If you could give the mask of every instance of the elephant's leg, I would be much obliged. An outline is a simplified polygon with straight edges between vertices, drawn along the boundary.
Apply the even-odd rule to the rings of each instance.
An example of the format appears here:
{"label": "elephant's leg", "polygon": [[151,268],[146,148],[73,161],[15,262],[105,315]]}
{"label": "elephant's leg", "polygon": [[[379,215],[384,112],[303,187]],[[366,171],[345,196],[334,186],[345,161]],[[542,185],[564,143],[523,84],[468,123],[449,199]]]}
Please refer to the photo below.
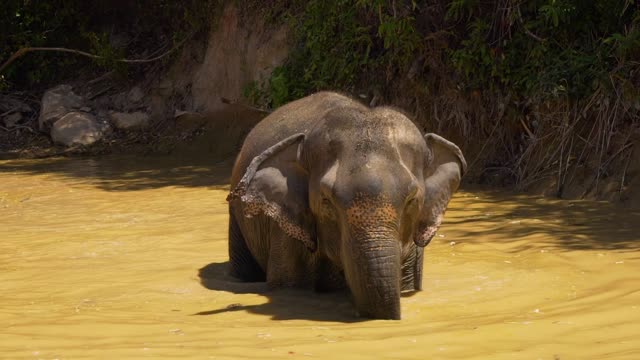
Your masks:
{"label": "elephant's leg", "polygon": [[230,270],[230,275],[247,282],[265,281],[265,273],[260,267],[251,253],[241,232],[236,219],[232,212],[230,212],[229,227],[229,246]]}
{"label": "elephant's leg", "polygon": [[416,260],[414,264],[414,291],[418,291],[422,290],[423,272],[424,258],[424,248],[422,247],[416,246]]}
{"label": "elephant's leg", "polygon": [[315,290],[319,292],[328,292],[346,289],[347,287],[346,281],[343,273],[339,267],[325,257],[321,257],[317,262],[316,265],[314,285]]}
{"label": "elephant's leg", "polygon": [[401,291],[418,291],[422,289],[423,260],[424,248],[413,245],[410,250],[408,256],[404,259],[402,267],[402,276]]}
{"label": "elephant's leg", "polygon": [[270,233],[270,244],[266,278],[268,286],[272,288],[283,287],[305,287],[310,284],[312,275],[309,269],[309,265],[311,257],[309,252],[306,248],[299,240],[293,239],[287,235],[274,223]]}

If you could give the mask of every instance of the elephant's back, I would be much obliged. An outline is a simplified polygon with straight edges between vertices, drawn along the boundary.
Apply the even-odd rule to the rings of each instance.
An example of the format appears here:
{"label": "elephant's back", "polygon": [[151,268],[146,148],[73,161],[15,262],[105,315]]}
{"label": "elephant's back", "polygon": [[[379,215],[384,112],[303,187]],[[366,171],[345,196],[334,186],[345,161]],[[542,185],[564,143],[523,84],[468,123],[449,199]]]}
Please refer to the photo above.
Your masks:
{"label": "elephant's back", "polygon": [[287,104],[279,108],[256,125],[248,134],[239,153],[234,166],[231,179],[231,187],[235,186],[242,176],[253,158],[274,144],[292,135],[300,133],[308,134],[316,124],[322,121],[327,112],[340,107],[357,107],[366,108],[364,105],[346,96],[332,92],[319,92]]}

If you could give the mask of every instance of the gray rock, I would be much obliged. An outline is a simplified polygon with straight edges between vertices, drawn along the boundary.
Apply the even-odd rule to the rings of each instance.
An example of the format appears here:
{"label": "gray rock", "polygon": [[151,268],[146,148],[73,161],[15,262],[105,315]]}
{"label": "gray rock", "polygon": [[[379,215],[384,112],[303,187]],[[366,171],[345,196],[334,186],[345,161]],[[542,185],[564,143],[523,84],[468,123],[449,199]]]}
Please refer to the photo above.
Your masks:
{"label": "gray rock", "polygon": [[49,128],[52,124],[56,122],[68,113],[76,109],[83,107],[83,99],[72,91],[71,85],[60,85],[47,91],[42,98],[42,106],[39,121],[39,128],[41,131]]}
{"label": "gray rock", "polygon": [[89,145],[101,139],[106,128],[101,124],[90,114],[79,112],[70,112],[54,123],[51,130],[51,136],[54,142],[68,146],[76,144],[85,145]]}
{"label": "gray rock", "polygon": [[16,124],[22,120],[22,114],[18,112],[16,112],[11,114],[4,117],[3,120],[4,125],[8,128],[13,128]]}
{"label": "gray rock", "polygon": [[136,86],[131,89],[128,94],[128,100],[133,103],[137,103],[141,101],[144,97],[145,94],[144,94],[140,88]]}
{"label": "gray rock", "polygon": [[203,114],[196,112],[185,111],[179,110],[174,111],[175,124],[180,128],[193,128],[201,126],[206,122],[206,118]]}
{"label": "gray rock", "polygon": [[138,111],[140,112],[127,113],[119,112],[114,112],[110,114],[111,119],[117,128],[126,130],[139,128],[143,128],[147,126],[149,122],[149,115],[146,113]]}

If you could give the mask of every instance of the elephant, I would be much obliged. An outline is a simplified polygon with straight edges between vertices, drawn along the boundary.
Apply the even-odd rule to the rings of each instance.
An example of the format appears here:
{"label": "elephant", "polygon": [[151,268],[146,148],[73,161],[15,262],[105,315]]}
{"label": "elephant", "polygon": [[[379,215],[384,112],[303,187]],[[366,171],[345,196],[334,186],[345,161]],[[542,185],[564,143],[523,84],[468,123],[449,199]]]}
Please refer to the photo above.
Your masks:
{"label": "elephant", "polygon": [[318,291],[349,290],[359,316],[377,319],[401,319],[401,292],[422,290],[424,248],[439,229],[446,208],[468,166],[458,146],[436,134],[423,134],[405,114],[391,107],[369,107],[345,95],[326,91],[313,94],[280,107],[259,122],[247,135],[233,166],[229,196],[229,274],[243,281],[266,281],[269,288],[284,287],[314,288]]}

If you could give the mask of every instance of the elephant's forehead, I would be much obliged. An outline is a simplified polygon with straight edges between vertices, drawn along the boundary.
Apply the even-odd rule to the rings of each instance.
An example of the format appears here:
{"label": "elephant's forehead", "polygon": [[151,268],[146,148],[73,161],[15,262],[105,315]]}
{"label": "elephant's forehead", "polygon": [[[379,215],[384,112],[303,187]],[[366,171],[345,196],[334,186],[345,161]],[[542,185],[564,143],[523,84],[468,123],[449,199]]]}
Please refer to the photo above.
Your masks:
{"label": "elephant's forehead", "polygon": [[385,112],[370,112],[366,114],[355,112],[344,113],[339,116],[330,116],[325,120],[324,135],[330,146],[343,152],[347,152],[351,155],[366,154],[377,152],[384,152],[401,147],[417,148],[424,144],[421,132],[405,117],[389,111]]}
{"label": "elephant's forehead", "polygon": [[388,151],[394,148],[396,132],[391,126],[379,126],[375,127],[362,125],[364,126],[356,127],[330,128],[326,134],[330,146],[350,155],[365,154]]}

